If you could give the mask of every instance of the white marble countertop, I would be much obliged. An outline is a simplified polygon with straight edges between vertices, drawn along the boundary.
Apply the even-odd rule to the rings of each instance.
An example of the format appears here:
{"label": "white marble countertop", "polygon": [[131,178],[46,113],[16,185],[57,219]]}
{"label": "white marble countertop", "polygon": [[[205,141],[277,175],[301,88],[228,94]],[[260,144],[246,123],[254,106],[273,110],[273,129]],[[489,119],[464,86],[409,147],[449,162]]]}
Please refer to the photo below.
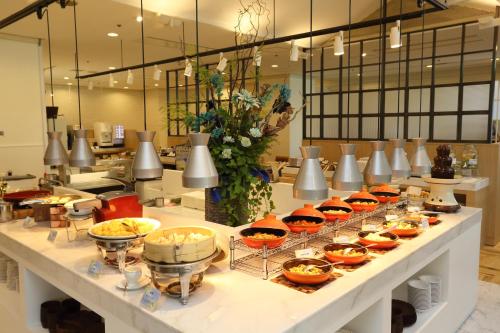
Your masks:
{"label": "white marble countertop", "polygon": [[[106,267],[104,273],[97,279],[86,274],[90,260],[98,258],[95,244],[90,241],[67,242],[65,231],[61,229],[55,243],[47,241],[49,229],[43,226],[25,230],[20,221],[0,224],[0,249],[39,276],[105,317],[119,318],[126,327],[135,328],[132,332],[276,332],[332,332],[380,297],[383,289],[401,283],[410,268],[445,250],[447,244],[473,226],[480,223],[481,209],[463,207],[459,214],[443,215],[443,222],[414,239],[402,242],[400,246],[353,272],[341,272],[344,276],[312,294],[305,294],[271,282],[229,269],[228,260],[217,263],[208,270],[202,286],[190,297],[189,304],[183,307],[176,299],[162,297],[159,307],[154,313],[139,307],[142,291],[123,293],[114,286],[123,278],[115,270]],[[176,214],[165,209],[147,208],[144,215],[159,218],[163,225],[195,224],[212,226],[227,237],[229,228]]]}
{"label": "white marble countertop", "polygon": [[[464,177],[461,183],[455,186],[454,189],[460,191],[479,191],[489,186],[489,177]],[[414,177],[410,177],[409,179],[396,181],[392,183],[405,186],[412,186],[425,187],[423,188],[429,187],[429,184],[425,182],[422,178]]]}

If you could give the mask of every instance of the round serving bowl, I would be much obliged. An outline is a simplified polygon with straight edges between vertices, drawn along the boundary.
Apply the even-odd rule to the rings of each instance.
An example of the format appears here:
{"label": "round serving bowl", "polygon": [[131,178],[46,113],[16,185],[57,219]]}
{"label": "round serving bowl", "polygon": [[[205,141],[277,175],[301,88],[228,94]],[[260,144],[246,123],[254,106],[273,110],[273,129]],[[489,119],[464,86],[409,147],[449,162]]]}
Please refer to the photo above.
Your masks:
{"label": "round serving bowl", "polygon": [[280,220],[278,220],[276,216],[272,214],[269,214],[264,218],[253,223],[252,223],[251,227],[266,228],[278,229],[282,229],[286,231],[290,231],[287,225]]}
{"label": "round serving bowl", "polygon": [[369,212],[374,211],[377,207],[380,201],[376,197],[369,193],[365,190],[352,194],[349,198],[345,200],[352,208],[356,212]]}
{"label": "round serving bowl", "polygon": [[[341,197],[335,196],[330,199],[324,202],[316,209],[323,213],[327,221],[337,221],[335,220],[343,221],[347,220],[352,216],[353,210],[351,206],[347,203],[341,200]],[[336,212],[327,212],[329,211],[338,211]]]}
{"label": "round serving bowl", "polygon": [[322,212],[314,208],[313,204],[304,204],[304,206],[305,207],[294,210],[291,214],[293,216],[311,217],[315,217],[320,218],[324,220],[326,219]]}
{"label": "round serving bowl", "polygon": [[[173,227],[154,231],[145,237],[144,242],[144,257],[153,262],[172,264],[186,263],[198,261],[206,258],[212,255],[217,249],[216,238],[216,234],[215,230],[206,227],[190,226],[184,227]],[[193,234],[198,235],[198,239],[194,238],[187,240],[174,240],[178,237],[188,237]]]}
{"label": "round serving bowl", "polygon": [[[391,228],[393,227],[392,223],[398,223],[398,225],[395,229],[391,229],[391,231],[390,232],[398,236],[403,237],[408,237],[417,235],[419,232],[419,225],[417,222],[409,221],[402,221],[398,220],[396,221],[387,221],[383,223],[384,228],[386,229]],[[407,229],[399,228],[399,223],[406,223],[411,225],[413,227]]]}
{"label": "round serving bowl", "polygon": [[364,246],[369,246],[370,248],[379,249],[390,249],[395,247],[398,246],[398,242],[399,238],[398,236],[390,232],[387,232],[380,234],[380,236],[390,238],[390,240],[384,241],[377,241],[369,240],[365,238],[368,234],[377,232],[375,231],[360,231],[358,234],[359,239],[359,243]]}
{"label": "round serving bowl", "polygon": [[325,220],[321,217],[307,216],[297,216],[291,215],[283,218],[283,222],[287,225],[291,232],[296,233],[301,233],[305,231],[309,234],[313,234],[318,232],[325,224]]}
{"label": "round serving bowl", "polygon": [[[363,246],[358,244],[344,243],[332,243],[324,246],[323,250],[326,257],[328,261],[333,262],[331,263],[341,262],[346,265],[354,265],[359,264],[365,261],[368,257],[369,252],[367,248]],[[348,248],[351,248],[358,252],[362,252],[362,254],[354,256],[342,255],[334,254],[329,251],[338,250],[344,250]]]}
{"label": "round serving bowl", "polygon": [[[333,269],[332,265],[328,262],[324,260],[316,259],[300,258],[296,258],[284,262],[282,268],[284,276],[289,280],[295,283],[301,284],[314,285],[323,283],[327,281],[330,277]],[[320,268],[324,273],[311,275],[292,272],[289,270],[292,268],[301,265],[309,265],[322,266],[318,268]]]}
{"label": "round serving bowl", "polygon": [[[286,239],[288,234],[287,230],[270,228],[258,227],[250,227],[240,231],[240,234],[245,245],[252,248],[260,249],[267,245],[267,248],[270,249],[276,248],[282,245]],[[272,239],[260,239],[251,237],[258,233],[269,234],[276,236],[276,238]]]}
{"label": "round serving bowl", "polygon": [[400,195],[399,191],[393,188],[386,184],[384,184],[373,188],[370,193],[375,196],[377,200],[381,203],[396,203],[399,201]]}

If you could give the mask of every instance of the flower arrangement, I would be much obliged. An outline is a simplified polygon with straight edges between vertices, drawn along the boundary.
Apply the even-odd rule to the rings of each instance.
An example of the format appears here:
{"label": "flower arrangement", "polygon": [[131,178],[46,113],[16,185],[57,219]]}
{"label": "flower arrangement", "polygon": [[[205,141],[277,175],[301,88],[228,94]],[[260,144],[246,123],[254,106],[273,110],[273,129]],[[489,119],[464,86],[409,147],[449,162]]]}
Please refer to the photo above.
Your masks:
{"label": "flower arrangement", "polygon": [[[215,71],[210,73],[205,72],[201,75],[202,83],[206,84],[215,98],[210,102],[208,111],[197,116],[189,113],[184,117],[186,126],[192,131],[210,133],[209,149],[219,174],[219,187],[210,191],[212,197],[217,204],[225,213],[227,217],[225,224],[235,226],[254,221],[262,206],[267,213],[274,209],[274,204],[271,198],[272,189],[268,182],[268,176],[262,169],[260,158],[268,149],[279,131],[285,128],[294,118],[298,111],[294,111],[288,102],[290,91],[286,84],[263,85],[261,94],[255,95],[244,89],[234,92],[229,104],[220,102],[222,96],[223,76],[220,72]],[[277,95],[273,106],[267,111],[263,111],[272,98]],[[272,114],[278,114],[276,122],[272,123]]]}

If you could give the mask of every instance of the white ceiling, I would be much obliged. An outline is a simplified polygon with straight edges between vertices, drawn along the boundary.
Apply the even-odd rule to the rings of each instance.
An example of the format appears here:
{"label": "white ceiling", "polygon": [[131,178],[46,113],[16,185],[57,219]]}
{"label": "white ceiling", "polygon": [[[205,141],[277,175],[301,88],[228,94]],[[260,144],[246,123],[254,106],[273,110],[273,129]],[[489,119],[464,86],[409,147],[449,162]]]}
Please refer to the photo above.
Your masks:
{"label": "white ceiling", "polygon": [[[135,19],[139,13],[140,0],[80,0],[77,8],[80,68],[83,74],[107,70],[109,66],[121,67],[120,39],[123,43],[123,66],[141,63],[141,34],[140,25]],[[188,53],[192,53],[195,42],[195,1],[144,0],[145,13],[144,17],[145,37],[145,54],[146,62],[158,60],[182,55],[181,44],[183,37],[182,23],[184,23],[185,40],[188,45]],[[233,27],[240,8],[240,1],[247,3],[251,0],[199,0],[200,38],[201,50],[219,48],[234,45]],[[56,4],[52,4],[49,10],[51,23],[54,78],[56,84],[75,83],[73,15],[73,7],[62,9]],[[276,0],[276,32],[273,31],[273,0],[259,0],[265,3],[269,11],[269,36],[280,36],[309,31],[309,0]],[[348,0],[314,0],[313,17],[313,30],[348,24]],[[289,44],[279,44],[266,47],[262,67],[264,76],[293,72],[301,73],[301,64],[288,62]],[[49,67],[48,62],[46,21],[37,19],[35,15],[30,16],[0,31],[4,33],[43,39],[45,69]],[[380,0],[354,0],[352,10],[353,22],[360,21],[376,12]],[[32,1],[20,0],[2,1],[0,8],[0,19],[22,8]],[[497,0],[454,0],[462,4],[491,7]],[[129,88],[141,88],[141,71],[136,71],[135,83]],[[118,74],[114,77],[119,82],[116,87],[122,87],[127,74]],[[147,70],[147,84],[150,88],[155,83],[152,79],[152,70]],[[93,80],[96,85],[107,85],[108,77]],[[328,37],[314,39],[314,45],[321,45]],[[107,32],[117,32],[120,36],[116,38],[107,37]],[[213,57],[202,61],[215,62],[217,57]],[[181,63],[170,65],[170,68],[182,67]],[[272,68],[271,64],[279,64],[279,68]],[[308,45],[308,41],[299,41],[304,45]],[[48,80],[48,69],[45,76]]]}

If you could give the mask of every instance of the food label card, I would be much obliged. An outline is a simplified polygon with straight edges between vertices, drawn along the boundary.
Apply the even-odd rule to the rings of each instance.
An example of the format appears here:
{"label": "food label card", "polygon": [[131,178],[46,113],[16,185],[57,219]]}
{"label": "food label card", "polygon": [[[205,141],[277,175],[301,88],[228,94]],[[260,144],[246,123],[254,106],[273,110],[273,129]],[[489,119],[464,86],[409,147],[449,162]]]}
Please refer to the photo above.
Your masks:
{"label": "food label card", "polygon": [[414,186],[410,186],[407,188],[407,192],[409,196],[410,195],[414,196],[419,197],[421,196],[422,188]]}
{"label": "food label card", "polygon": [[347,236],[337,236],[339,237],[334,237],[333,240],[334,243],[350,243],[351,241],[349,237]]}
{"label": "food label card", "polygon": [[305,248],[307,249],[303,249],[295,250],[295,254],[296,258],[314,258],[314,252],[312,248]]}
{"label": "food label card", "polygon": [[102,267],[102,263],[96,260],[92,260],[89,265],[88,270],[88,274],[94,277],[99,277],[100,273],[101,274],[103,266]]}
{"label": "food label card", "polygon": [[58,233],[58,231],[53,229],[52,230],[51,229],[47,238],[48,241],[50,242],[54,242],[57,237]]}
{"label": "food label card", "polygon": [[148,286],[145,290],[140,303],[144,307],[151,311],[155,311],[157,307],[158,302],[161,295],[161,292],[156,288],[152,286]]}
{"label": "food label card", "polygon": [[398,215],[385,215],[385,217],[386,221],[390,221],[398,219]]}
{"label": "food label card", "polygon": [[424,230],[428,230],[430,228],[429,223],[429,219],[425,217],[421,219],[421,223],[423,231]]}

